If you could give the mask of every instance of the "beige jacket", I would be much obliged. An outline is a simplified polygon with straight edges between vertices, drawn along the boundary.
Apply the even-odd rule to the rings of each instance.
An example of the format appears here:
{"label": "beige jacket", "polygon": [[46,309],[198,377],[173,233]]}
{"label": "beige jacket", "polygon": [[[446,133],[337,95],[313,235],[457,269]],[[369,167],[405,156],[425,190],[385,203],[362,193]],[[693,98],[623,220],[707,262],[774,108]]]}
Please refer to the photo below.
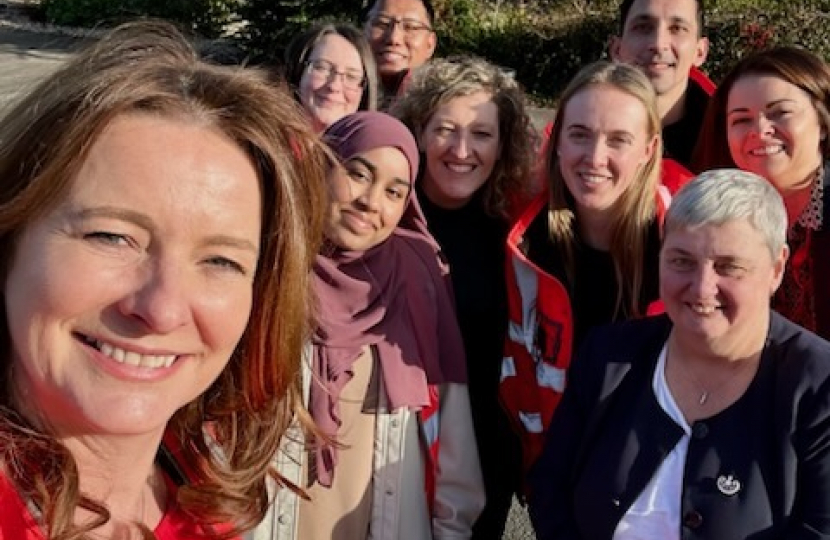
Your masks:
{"label": "beige jacket", "polygon": [[[439,387],[440,411],[438,471],[434,515],[430,518],[424,486],[426,455],[418,414],[407,409],[388,410],[380,376],[372,377],[378,363],[368,349],[355,366],[355,378],[348,384],[358,391],[364,380],[371,394],[377,396],[377,405],[368,416],[368,441],[364,445],[359,441],[338,452],[361,452],[351,457],[339,454],[349,466],[341,466],[340,460],[334,473],[348,490],[354,490],[356,483],[364,496],[327,499],[332,494],[318,491],[325,489],[316,484],[311,490],[312,502],[302,501],[288,489],[279,489],[264,521],[246,536],[246,540],[316,540],[309,536],[320,536],[320,540],[358,540],[366,527],[366,540],[461,540],[471,537],[472,525],[484,506],[485,499],[466,385],[446,384]],[[305,488],[307,456],[301,430],[294,428],[286,436],[281,452],[274,459],[275,465],[288,480]],[[337,524],[338,513],[350,514],[352,529]],[[366,520],[357,522],[361,532],[356,536],[353,516],[360,513]],[[314,488],[326,501],[314,508]],[[304,384],[307,397],[310,377],[306,368]],[[309,534],[309,525],[314,530],[329,532]],[[361,462],[365,463],[366,474],[361,473]]]}

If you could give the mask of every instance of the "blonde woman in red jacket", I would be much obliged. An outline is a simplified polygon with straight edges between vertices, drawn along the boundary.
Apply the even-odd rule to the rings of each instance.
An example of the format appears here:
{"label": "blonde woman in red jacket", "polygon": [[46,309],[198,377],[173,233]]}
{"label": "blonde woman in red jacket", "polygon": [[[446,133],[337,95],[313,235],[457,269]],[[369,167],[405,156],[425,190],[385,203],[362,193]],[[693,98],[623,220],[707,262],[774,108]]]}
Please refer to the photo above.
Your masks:
{"label": "blonde woman in red jacket", "polygon": [[532,465],[541,450],[545,433],[563,391],[571,357],[587,330],[598,324],[645,315],[649,310],[658,310],[657,271],[659,244],[659,217],[666,203],[658,188],[661,150],[660,121],[656,107],[654,90],[643,74],[629,65],[601,61],[583,68],[564,92],[546,155],[547,191],[537,197],[521,215],[508,235],[507,279],[510,321],[503,362],[500,395],[522,440],[525,467]]}

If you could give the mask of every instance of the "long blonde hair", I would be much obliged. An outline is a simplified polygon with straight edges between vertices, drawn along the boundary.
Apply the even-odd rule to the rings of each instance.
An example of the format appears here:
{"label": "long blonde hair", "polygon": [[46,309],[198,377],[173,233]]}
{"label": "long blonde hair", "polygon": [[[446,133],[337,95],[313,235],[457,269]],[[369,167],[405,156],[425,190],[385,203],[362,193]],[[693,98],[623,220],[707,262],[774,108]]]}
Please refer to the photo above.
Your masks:
{"label": "long blonde hair", "polygon": [[649,230],[656,213],[662,142],[660,138],[661,123],[656,104],[656,97],[651,83],[637,68],[621,63],[600,61],[584,67],[569,84],[562,95],[545,157],[549,188],[548,227],[551,241],[558,247],[565,262],[566,279],[573,285],[575,278],[576,215],[573,197],[568,190],[560,170],[557,150],[562,132],[565,110],[573,97],[587,88],[603,86],[616,89],[634,97],[641,102],[647,113],[647,135],[649,139],[656,137],[655,148],[650,158],[638,171],[636,177],[612,208],[610,249],[618,285],[614,314],[635,317],[641,315],[640,299],[644,276],[644,258]]}

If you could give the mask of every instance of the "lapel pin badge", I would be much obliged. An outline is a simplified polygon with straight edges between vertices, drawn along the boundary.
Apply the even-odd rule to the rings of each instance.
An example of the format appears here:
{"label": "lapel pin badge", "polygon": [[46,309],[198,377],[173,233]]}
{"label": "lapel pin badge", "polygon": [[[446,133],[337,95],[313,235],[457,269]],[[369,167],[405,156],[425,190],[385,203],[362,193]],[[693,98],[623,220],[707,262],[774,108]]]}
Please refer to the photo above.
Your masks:
{"label": "lapel pin badge", "polygon": [[732,475],[721,475],[718,477],[716,482],[718,490],[723,494],[727,496],[735,496],[741,489],[741,482]]}

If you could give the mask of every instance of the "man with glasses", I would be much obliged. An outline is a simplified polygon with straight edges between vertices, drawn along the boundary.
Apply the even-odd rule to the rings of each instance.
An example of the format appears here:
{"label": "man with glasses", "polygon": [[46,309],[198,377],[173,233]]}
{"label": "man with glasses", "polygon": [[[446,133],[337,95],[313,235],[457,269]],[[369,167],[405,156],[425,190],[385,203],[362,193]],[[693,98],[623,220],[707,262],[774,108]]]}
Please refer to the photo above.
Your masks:
{"label": "man with glasses", "polygon": [[365,32],[375,57],[384,95],[384,103],[386,107],[404,90],[411,70],[427,62],[433,55],[438,42],[433,28],[434,18],[434,10],[430,0],[376,0],[369,10],[365,26]]}

